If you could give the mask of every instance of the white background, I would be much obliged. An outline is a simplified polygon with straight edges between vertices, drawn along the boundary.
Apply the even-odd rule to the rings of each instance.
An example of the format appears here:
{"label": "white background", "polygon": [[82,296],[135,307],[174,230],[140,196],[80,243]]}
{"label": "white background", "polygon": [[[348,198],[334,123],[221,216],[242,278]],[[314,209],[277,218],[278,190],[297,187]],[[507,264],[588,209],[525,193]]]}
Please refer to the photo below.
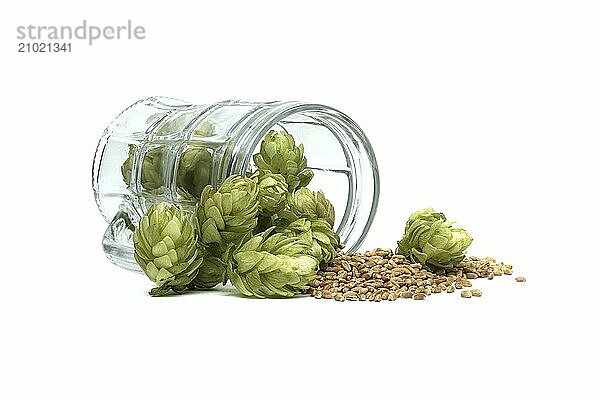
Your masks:
{"label": "white background", "polygon": [[[0,14],[2,146],[0,337],[0,397],[6,399],[37,398],[375,398],[384,395],[389,398],[510,398],[541,397],[598,398],[598,267],[598,137],[600,125],[600,11],[594,1],[449,1],[337,3],[321,1],[273,2],[128,2],[107,0],[94,3],[49,1],[4,3]],[[152,285],[146,278],[114,267],[104,256],[99,244],[105,226],[91,194],[91,164],[96,144],[104,127],[127,105],[149,95],[164,95],[202,104],[235,97],[250,100],[299,99],[331,105],[353,117],[368,134],[380,162],[382,194],[378,214],[363,249],[395,245],[409,212],[431,205],[461,223],[475,238],[470,253],[493,256],[513,264],[516,273],[528,277],[524,285],[508,277],[476,283],[485,293],[479,299],[462,299],[457,295],[436,295],[423,302],[344,303],[306,298],[286,300],[251,300],[235,296],[232,291],[153,299],[145,293]],[[74,42],[72,54],[17,54],[17,25],[79,25],[84,18],[95,25],[118,25],[130,20],[147,28],[144,41]]]}

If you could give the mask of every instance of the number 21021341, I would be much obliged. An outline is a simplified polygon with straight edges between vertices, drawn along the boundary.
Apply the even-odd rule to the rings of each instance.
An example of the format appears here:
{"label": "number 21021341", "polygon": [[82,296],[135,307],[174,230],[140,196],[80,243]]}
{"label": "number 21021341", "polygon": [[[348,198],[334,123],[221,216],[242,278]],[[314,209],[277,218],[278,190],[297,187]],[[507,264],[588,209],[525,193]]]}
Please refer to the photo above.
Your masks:
{"label": "number 21021341", "polygon": [[69,53],[71,52],[71,43],[49,43],[41,42],[43,43],[34,42],[32,43],[18,43],[18,53],[56,53],[60,52]]}

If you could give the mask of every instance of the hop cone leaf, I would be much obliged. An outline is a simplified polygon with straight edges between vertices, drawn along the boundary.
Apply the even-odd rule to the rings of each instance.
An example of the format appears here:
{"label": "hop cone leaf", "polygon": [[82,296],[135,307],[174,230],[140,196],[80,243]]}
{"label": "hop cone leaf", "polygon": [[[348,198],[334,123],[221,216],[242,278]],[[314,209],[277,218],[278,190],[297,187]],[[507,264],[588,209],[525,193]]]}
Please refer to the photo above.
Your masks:
{"label": "hop cone leaf", "polygon": [[275,174],[267,170],[265,171],[257,171],[250,177],[257,182],[259,192],[258,196],[261,216],[267,216],[275,214],[284,209],[287,204],[288,188],[286,181],[283,175],[279,174]]}
{"label": "hop cone leaf", "polygon": [[227,272],[226,265],[220,258],[208,255],[204,257],[202,264],[198,267],[198,273],[192,282],[193,289],[204,290],[212,288],[219,284],[223,284],[227,281],[226,272]]}
{"label": "hop cone leaf", "polygon": [[333,230],[328,222],[321,218],[316,219],[312,222],[304,218],[301,218],[289,224],[282,232],[290,236],[297,237],[309,244],[309,249],[308,253],[318,259],[321,266],[327,265],[334,259],[337,254],[337,249],[339,245],[339,236]]}
{"label": "hop cone leaf", "polygon": [[258,186],[252,179],[233,175],[224,181],[217,191],[210,185],[205,187],[196,206],[196,216],[201,242],[206,245],[224,250],[229,243],[236,243],[257,226],[258,202]]}
{"label": "hop cone leaf", "polygon": [[202,261],[197,244],[197,236],[190,217],[183,214],[181,208],[164,203],[160,203],[149,208],[133,235],[134,247],[134,257],[144,272],[157,286],[151,290],[150,294],[156,296],[165,295],[171,290],[177,293],[183,292],[196,276],[198,272],[198,268]]}
{"label": "hop cone leaf", "polygon": [[464,259],[466,250],[473,240],[466,230],[452,226],[455,221],[448,221],[443,213],[435,212],[431,207],[415,212],[408,219],[403,237],[398,243],[396,253],[405,255],[413,261],[435,268],[450,268],[457,265]]}
{"label": "hop cone leaf", "polygon": [[318,260],[314,257],[308,254],[309,246],[306,242],[296,237],[289,237],[281,233],[276,233],[269,236],[273,229],[272,227],[266,231],[252,237],[233,252],[231,257],[228,257],[228,272],[229,278],[235,287],[244,295],[262,298],[267,297],[290,297],[306,287],[309,281],[315,277]]}
{"label": "hop cone leaf", "polygon": [[288,191],[293,192],[299,188],[307,185],[313,179],[313,172],[307,166],[307,161],[304,155],[304,149],[303,144],[296,146],[294,138],[290,135],[284,132],[270,131],[265,137],[261,144],[260,152],[254,155],[253,159],[257,167],[262,171],[270,171],[275,174],[280,174],[284,176],[288,186]]}
{"label": "hop cone leaf", "polygon": [[335,214],[333,206],[321,191],[314,192],[306,188],[301,188],[294,193],[288,196],[288,208],[279,214],[281,217],[289,221],[293,221],[298,218],[305,218],[311,221],[315,221],[320,218],[325,220],[332,227],[335,219]]}

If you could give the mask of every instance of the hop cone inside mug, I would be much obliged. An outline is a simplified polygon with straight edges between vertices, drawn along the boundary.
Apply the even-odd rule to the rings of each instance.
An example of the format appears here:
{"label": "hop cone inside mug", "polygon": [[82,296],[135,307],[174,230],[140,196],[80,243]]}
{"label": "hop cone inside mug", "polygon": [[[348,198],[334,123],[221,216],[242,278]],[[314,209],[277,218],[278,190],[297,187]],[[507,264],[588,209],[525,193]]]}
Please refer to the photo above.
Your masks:
{"label": "hop cone inside mug", "polygon": [[306,188],[301,188],[288,197],[288,206],[284,211],[280,213],[281,217],[290,221],[294,221],[298,218],[305,218],[311,221],[315,221],[318,219],[323,219],[333,227],[335,216],[334,207],[321,191],[312,191]]}
{"label": "hop cone inside mug", "polygon": [[217,191],[210,185],[205,187],[196,206],[196,216],[201,242],[207,246],[214,247],[224,251],[229,243],[236,243],[247,234],[253,231],[257,224],[257,216],[259,207],[258,198],[258,186],[254,180],[236,175],[232,175],[224,181]]}
{"label": "hop cone inside mug", "polygon": [[304,149],[303,144],[296,146],[294,138],[289,133],[274,131],[270,131],[265,137],[261,144],[260,152],[254,155],[253,159],[257,167],[262,171],[269,171],[275,174],[281,174],[285,178],[289,191],[293,192],[301,187],[305,187],[312,179],[314,174],[307,166],[307,161],[304,155]]}
{"label": "hop cone inside mug", "polygon": [[283,175],[279,174],[275,174],[268,171],[257,171],[251,177],[257,182],[259,191],[259,196],[260,215],[265,216],[272,215],[277,213],[285,208],[287,204],[288,186]]}

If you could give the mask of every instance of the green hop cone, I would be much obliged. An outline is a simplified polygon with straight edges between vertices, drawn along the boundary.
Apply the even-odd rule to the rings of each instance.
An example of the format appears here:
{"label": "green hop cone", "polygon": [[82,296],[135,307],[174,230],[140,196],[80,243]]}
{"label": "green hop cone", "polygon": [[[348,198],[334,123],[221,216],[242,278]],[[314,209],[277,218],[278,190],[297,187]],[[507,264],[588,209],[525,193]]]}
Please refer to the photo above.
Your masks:
{"label": "green hop cone", "polygon": [[220,249],[224,251],[229,243],[236,243],[257,226],[258,202],[258,188],[256,183],[251,179],[236,175],[232,175],[225,180],[217,191],[210,185],[205,187],[196,206],[196,215],[197,225],[200,232],[200,239],[203,244]]}
{"label": "green hop cone", "polygon": [[337,254],[337,249],[339,246],[339,236],[333,230],[328,222],[323,219],[319,218],[312,222],[304,218],[301,218],[291,223],[283,229],[277,228],[288,236],[297,237],[309,244],[309,249],[308,253],[318,259],[321,266],[325,266],[331,262]]}
{"label": "green hop cone", "polygon": [[309,246],[306,242],[296,237],[289,237],[281,233],[276,233],[269,236],[273,229],[272,227],[266,231],[250,238],[238,248],[232,252],[232,256],[228,258],[228,275],[232,283],[242,294],[259,298],[270,297],[292,297],[301,290],[306,288],[308,284],[316,275],[318,260],[314,257],[308,254]]}
{"label": "green hop cone", "polygon": [[[213,157],[207,149],[194,144],[193,139],[190,148],[185,151],[180,159],[177,171],[177,187],[179,194],[188,199],[198,199],[204,187],[209,184],[212,171]],[[157,193],[161,191],[165,183],[163,168],[167,155],[165,148],[158,147],[148,150],[143,158],[141,168],[141,184],[146,191]],[[136,145],[130,144],[127,158],[121,166],[121,171],[124,182],[128,185],[130,184],[133,164],[135,157]],[[181,116],[163,125],[157,133],[157,135],[173,133],[183,129],[189,121],[189,116]],[[215,129],[212,123],[204,121],[194,131],[191,139],[211,136]],[[161,115],[158,114],[147,119],[149,124],[153,123]]]}
{"label": "green hop cone", "polygon": [[204,290],[212,288],[220,284],[225,284],[227,280],[226,271],[226,265],[220,258],[212,256],[205,256],[202,263],[198,269],[198,273],[192,282],[193,289]]}
{"label": "green hop cone", "polygon": [[408,219],[403,237],[398,243],[396,253],[405,255],[413,261],[435,268],[450,268],[457,265],[464,259],[466,250],[473,240],[466,230],[452,226],[455,221],[448,221],[443,213],[435,212],[431,207],[415,212]]}
{"label": "green hop cone", "polygon": [[214,124],[204,120],[194,131],[191,139],[189,148],[183,153],[180,159],[177,171],[176,183],[178,192],[183,198],[198,200],[204,188],[210,184],[214,162],[212,154],[208,149],[197,144],[196,140],[213,135],[215,130]]}
{"label": "green hop cone", "polygon": [[135,231],[133,237],[135,251],[134,255],[136,260],[144,272],[156,285],[149,293],[154,296],[165,295],[171,290],[177,293],[184,292],[198,273],[198,268],[203,260],[197,246],[197,235],[192,223],[191,218],[183,214],[181,208],[164,203],[161,203],[150,207]]}
{"label": "green hop cone", "polygon": [[[143,188],[150,192],[157,192],[164,186],[165,182],[163,172],[163,167],[164,149],[159,147],[148,150],[144,156],[143,156],[141,168],[141,183]],[[121,170],[124,181],[128,186],[131,182],[131,176],[136,147],[130,143],[128,157],[122,165]]]}
{"label": "green hop cone", "polygon": [[200,199],[201,195],[203,189],[210,184],[213,164],[213,158],[210,152],[206,148],[195,146],[197,147],[190,147],[181,157],[177,172],[177,187],[178,191],[184,198],[191,199]]}
{"label": "green hop cone", "polygon": [[314,192],[306,188],[302,188],[288,196],[288,207],[280,213],[281,217],[289,221],[293,221],[298,218],[305,218],[311,221],[321,218],[328,222],[330,226],[334,226],[335,214],[333,206],[321,191]]}
{"label": "green hop cone", "polygon": [[275,214],[284,209],[287,204],[288,188],[285,178],[280,174],[274,174],[269,171],[256,171],[251,177],[258,185],[259,194],[258,196],[261,216],[267,216]]}
{"label": "green hop cone", "polygon": [[254,155],[253,160],[260,171],[270,171],[275,174],[280,174],[284,176],[288,186],[288,191],[293,192],[301,187],[305,187],[312,179],[314,174],[307,166],[307,161],[304,155],[304,149],[303,144],[296,146],[294,138],[289,133],[274,131],[270,131],[265,137],[261,144],[260,152]]}

